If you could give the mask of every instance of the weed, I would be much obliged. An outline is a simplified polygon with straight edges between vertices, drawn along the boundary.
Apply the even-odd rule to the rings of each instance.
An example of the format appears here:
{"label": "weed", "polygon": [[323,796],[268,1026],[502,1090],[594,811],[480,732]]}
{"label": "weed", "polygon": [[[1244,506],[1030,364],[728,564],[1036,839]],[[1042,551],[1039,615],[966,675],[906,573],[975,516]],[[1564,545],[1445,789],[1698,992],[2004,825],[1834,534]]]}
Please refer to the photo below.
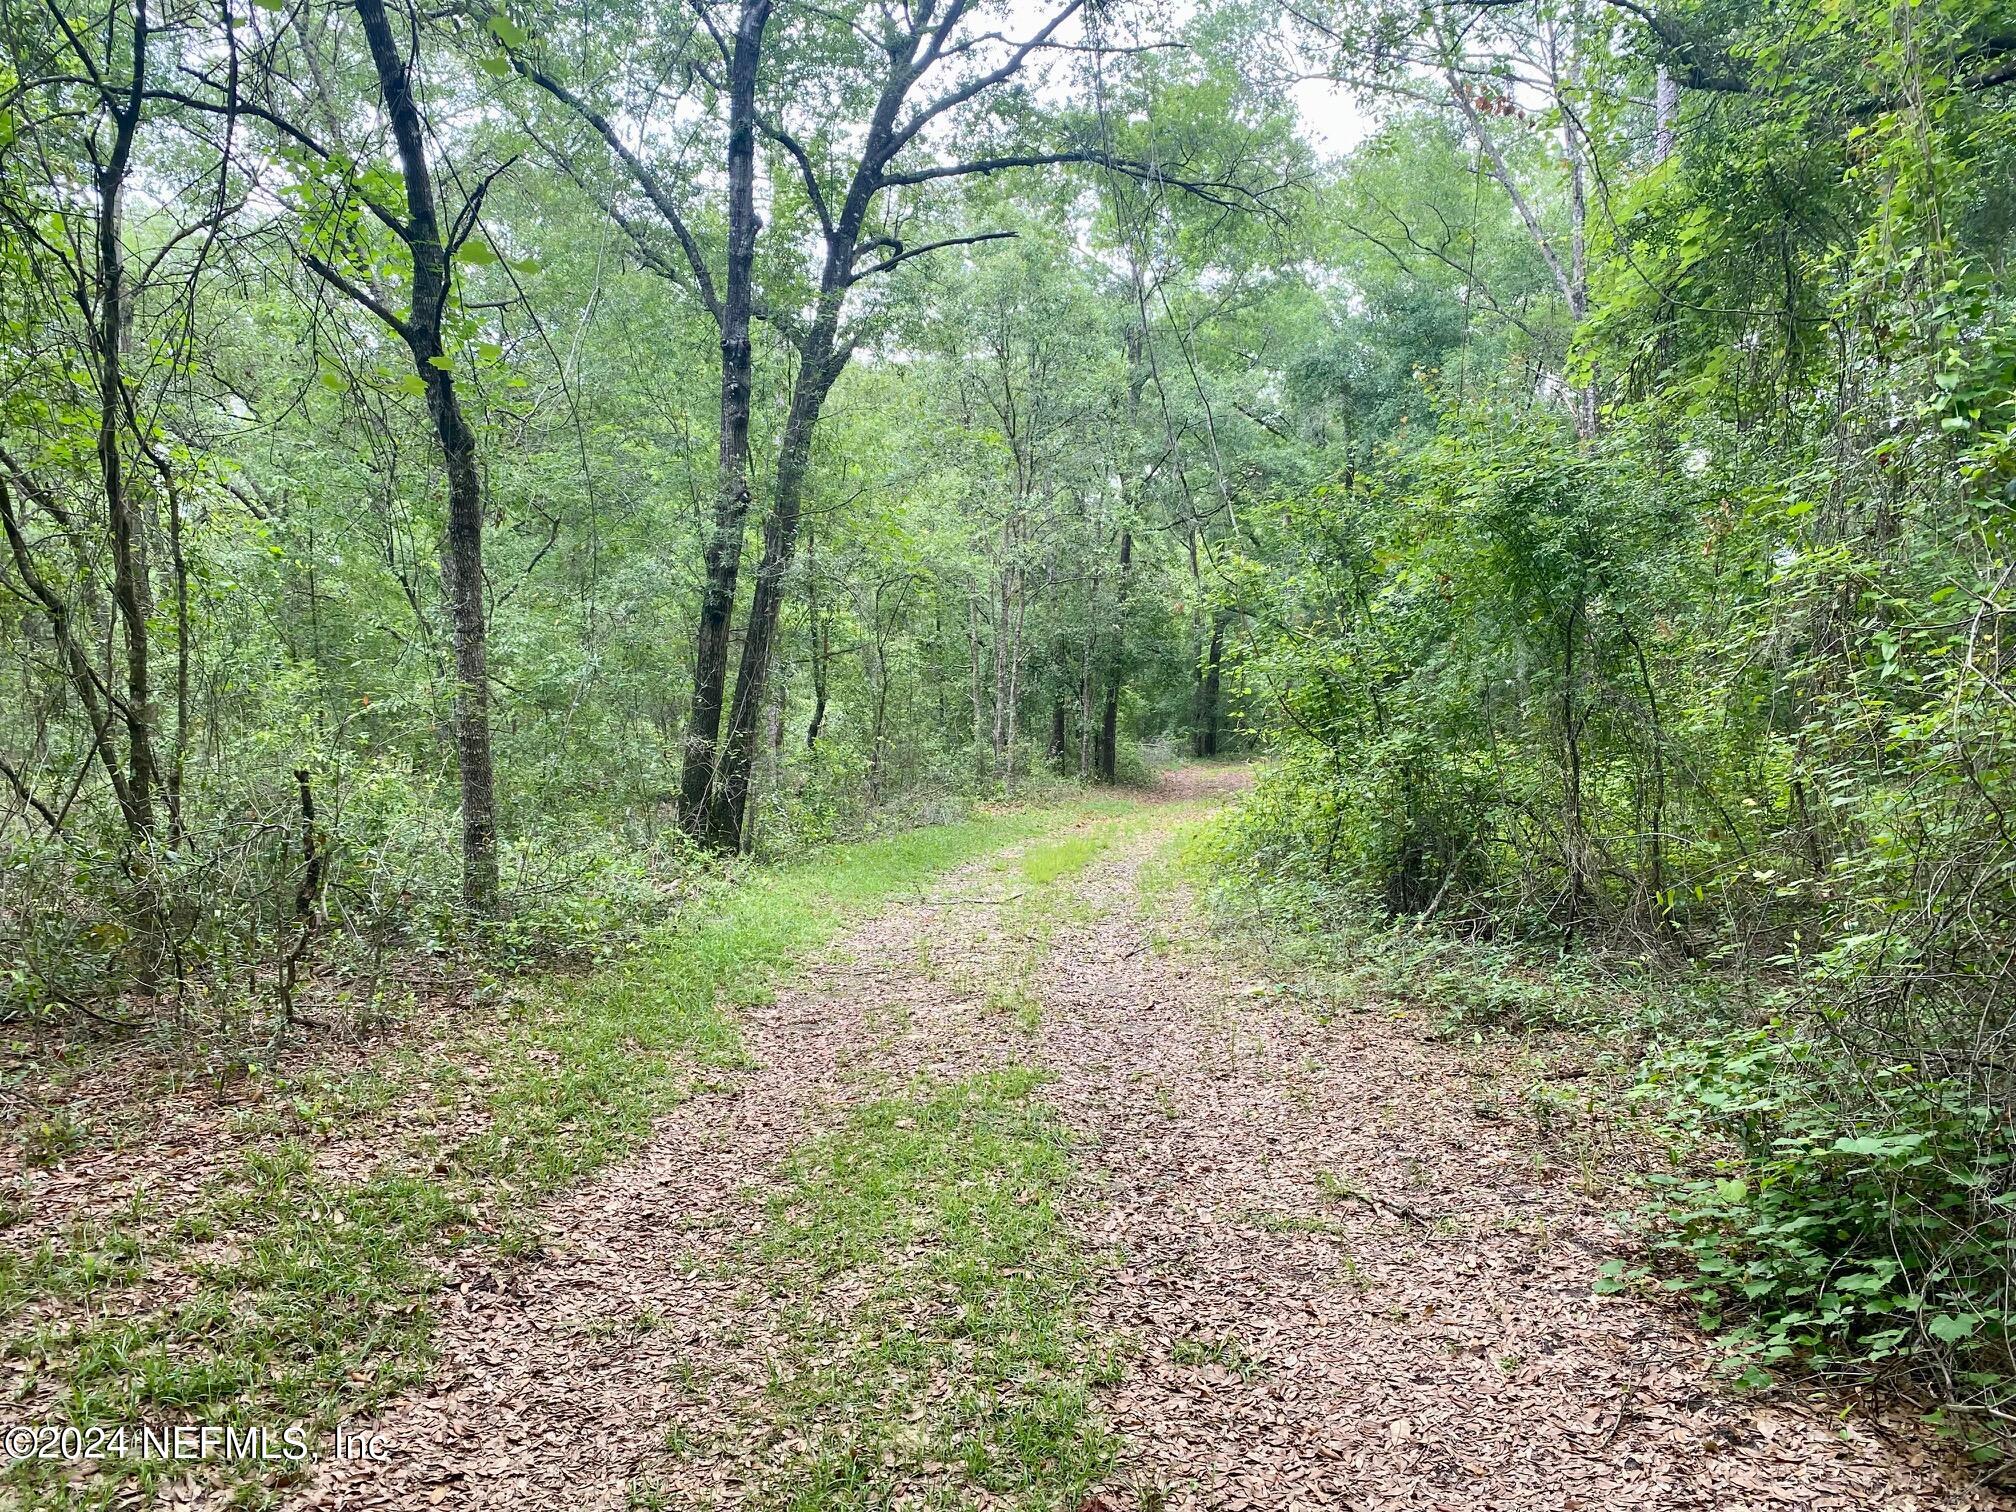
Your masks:
{"label": "weed", "polygon": [[1245,1221],[1266,1232],[1278,1234],[1308,1233],[1336,1237],[1345,1234],[1344,1226],[1334,1220],[1316,1216],[1277,1213],[1255,1210],[1243,1215]]}
{"label": "weed", "polygon": [[1171,1352],[1172,1364],[1189,1367],[1216,1366],[1230,1371],[1243,1381],[1251,1379],[1259,1373],[1259,1366],[1250,1353],[1236,1336],[1228,1334],[1216,1337],[1187,1337],[1173,1341]]}
{"label": "weed", "polygon": [[87,1141],[87,1129],[66,1110],[59,1108],[29,1119],[21,1129],[22,1159],[29,1168],[44,1169],[55,1166],[84,1147]]}

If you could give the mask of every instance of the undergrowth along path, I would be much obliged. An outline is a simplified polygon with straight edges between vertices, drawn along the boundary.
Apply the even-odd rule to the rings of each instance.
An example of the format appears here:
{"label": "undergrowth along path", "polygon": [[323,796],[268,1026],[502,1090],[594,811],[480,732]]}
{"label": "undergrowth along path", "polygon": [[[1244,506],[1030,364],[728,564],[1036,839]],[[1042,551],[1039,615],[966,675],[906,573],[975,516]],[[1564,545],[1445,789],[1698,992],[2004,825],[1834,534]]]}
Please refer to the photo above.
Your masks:
{"label": "undergrowth along path", "polygon": [[[952,868],[1059,821],[1056,811],[1002,811],[827,849],[808,862],[760,870],[710,890],[624,962],[583,976],[527,979],[494,996],[397,1023],[374,1036],[296,1041],[278,1060],[227,1079],[192,1077],[184,1055],[123,1049],[52,1083],[49,1121],[90,1130],[60,1162],[26,1163],[14,1143],[0,1144],[0,1336],[9,1421],[111,1433],[177,1424],[302,1433],[314,1445],[426,1374],[445,1260],[455,1272],[518,1269],[546,1232],[541,1203],[641,1146],[664,1114],[702,1090],[730,1085],[743,1060],[734,1007],[755,1000],[842,927]],[[262,1503],[292,1475],[288,1462],[222,1455],[194,1464],[116,1448],[99,1460],[15,1459],[0,1475],[0,1508]]]}
{"label": "undergrowth along path", "polygon": [[837,938],[791,986],[740,1015],[747,1068],[661,1118],[643,1149],[546,1208],[539,1251],[516,1263],[473,1254],[455,1277],[434,1376],[379,1417],[389,1459],[325,1465],[298,1504],[317,1507],[1042,1508],[1145,1512],[1182,1508],[1984,1508],[1999,1504],[1903,1427],[1838,1416],[1825,1401],[1733,1396],[1717,1385],[1701,1338],[1636,1297],[1594,1295],[1596,1271],[1618,1236],[1535,1135],[1478,1119],[1456,1056],[1386,1014],[1316,1015],[1203,929],[1168,856],[1171,834],[1221,800],[1229,774],[1190,772],[1156,800],[1000,850]]}

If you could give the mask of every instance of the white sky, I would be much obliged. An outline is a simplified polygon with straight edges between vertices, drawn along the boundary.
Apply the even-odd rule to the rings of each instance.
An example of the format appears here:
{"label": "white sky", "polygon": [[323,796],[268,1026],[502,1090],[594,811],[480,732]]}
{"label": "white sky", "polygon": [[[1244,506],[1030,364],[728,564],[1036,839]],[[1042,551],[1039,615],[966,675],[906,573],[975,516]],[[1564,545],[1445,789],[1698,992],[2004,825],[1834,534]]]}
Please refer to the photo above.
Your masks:
{"label": "white sky", "polygon": [[1295,101],[1304,138],[1325,155],[1337,155],[1346,152],[1370,135],[1377,124],[1344,87],[1327,81],[1305,80],[1292,87],[1291,93]]}
{"label": "white sky", "polygon": [[[1325,156],[1342,155],[1370,135],[1376,124],[1345,88],[1323,80],[1307,79],[1292,86],[1290,92],[1298,110],[1303,138]],[[1009,0],[998,24],[1008,36],[1020,38],[1035,34],[1055,12],[1054,0]],[[1197,0],[1175,0],[1154,11],[1155,24],[1143,29],[1151,34],[1166,36],[1193,13]],[[1077,41],[1083,38],[1082,21],[1075,18],[1059,34],[1061,40]]]}

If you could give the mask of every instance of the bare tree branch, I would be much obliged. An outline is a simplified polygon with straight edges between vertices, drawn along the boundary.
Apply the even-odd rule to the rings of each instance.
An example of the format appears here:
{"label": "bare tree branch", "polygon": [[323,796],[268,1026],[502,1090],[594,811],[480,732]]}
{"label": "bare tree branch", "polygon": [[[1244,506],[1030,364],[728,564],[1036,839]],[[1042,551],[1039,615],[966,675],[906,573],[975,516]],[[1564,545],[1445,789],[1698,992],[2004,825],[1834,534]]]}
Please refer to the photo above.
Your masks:
{"label": "bare tree branch", "polygon": [[608,118],[567,87],[514,52],[509,55],[513,69],[572,111],[601,137],[673,232],[686,258],[698,294],[717,322],[722,318],[722,305],[710,269],[668,185],[622,138]]}
{"label": "bare tree branch", "polygon": [[947,238],[905,249],[898,243],[898,250],[891,256],[851,274],[848,280],[850,285],[877,274],[885,272],[908,260],[949,247],[1016,238],[1020,234],[1013,231],[991,231],[982,233]]}

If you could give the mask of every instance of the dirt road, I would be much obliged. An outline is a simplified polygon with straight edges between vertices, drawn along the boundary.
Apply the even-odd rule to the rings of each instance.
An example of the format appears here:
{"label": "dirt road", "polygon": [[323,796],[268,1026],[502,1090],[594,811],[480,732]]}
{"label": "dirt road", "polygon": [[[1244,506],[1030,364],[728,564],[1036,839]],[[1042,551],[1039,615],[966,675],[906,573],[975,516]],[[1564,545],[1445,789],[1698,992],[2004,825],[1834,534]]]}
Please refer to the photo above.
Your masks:
{"label": "dirt road", "polygon": [[1945,1474],[1926,1446],[1803,1403],[1732,1397],[1717,1385],[1700,1339],[1641,1299],[1593,1295],[1595,1271],[1617,1243],[1602,1211],[1524,1130],[1481,1119],[1456,1059],[1387,1014],[1313,1015],[1208,937],[1161,858],[1173,833],[1223,797],[1211,776],[964,870],[848,935],[742,1027],[755,1067],[728,1092],[696,1099],[661,1126],[647,1151],[546,1211],[544,1251],[520,1265],[458,1273],[432,1382],[379,1417],[387,1458],[326,1464],[298,1505],[354,1508],[910,1507],[1223,1508],[1958,1508],[1998,1504]]}

